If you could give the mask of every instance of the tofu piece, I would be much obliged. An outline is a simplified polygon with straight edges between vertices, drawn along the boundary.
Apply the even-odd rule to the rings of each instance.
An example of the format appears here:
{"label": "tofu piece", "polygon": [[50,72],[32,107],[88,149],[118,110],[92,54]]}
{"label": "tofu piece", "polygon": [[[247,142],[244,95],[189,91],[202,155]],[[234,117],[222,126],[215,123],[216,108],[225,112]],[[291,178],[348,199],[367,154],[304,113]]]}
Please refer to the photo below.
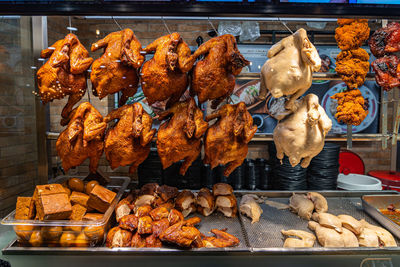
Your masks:
{"label": "tofu piece", "polygon": [[86,213],[83,217],[83,221],[94,221],[99,220],[103,218],[104,214],[96,213]]}
{"label": "tofu piece", "polygon": [[60,184],[51,184],[47,185],[38,185],[35,190],[33,198],[35,202],[38,220],[56,220],[69,219],[72,212],[72,207],[69,200],[69,196]]}
{"label": "tofu piece", "polygon": [[34,219],[35,215],[35,205],[34,201],[32,197],[18,197],[17,199],[16,208],[15,219],[20,220],[27,220]]}
{"label": "tofu piece", "polygon": [[87,207],[87,203],[89,199],[89,195],[79,192],[73,191],[70,196],[70,201],[72,205],[78,204],[84,207]]}
{"label": "tofu piece", "polygon": [[72,212],[70,218],[70,220],[76,221],[80,221],[84,219],[83,218],[87,210],[86,207],[83,206],[79,204],[76,204],[72,206]]}
{"label": "tofu piece", "polygon": [[116,197],[116,193],[109,190],[102,186],[98,185],[97,185],[92,189],[88,202],[88,207],[92,208],[100,212],[105,213],[115,198]]}

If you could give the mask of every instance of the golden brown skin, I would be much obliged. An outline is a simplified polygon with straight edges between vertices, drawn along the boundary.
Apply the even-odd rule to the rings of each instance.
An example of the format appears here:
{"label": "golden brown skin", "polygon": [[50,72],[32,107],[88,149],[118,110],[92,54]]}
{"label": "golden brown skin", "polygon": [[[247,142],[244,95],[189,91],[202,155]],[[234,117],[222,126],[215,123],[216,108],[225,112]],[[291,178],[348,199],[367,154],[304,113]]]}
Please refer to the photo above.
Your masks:
{"label": "golden brown skin", "polygon": [[163,101],[168,99],[167,107],[178,101],[188,86],[188,77],[187,73],[192,67],[196,59],[197,58],[191,57],[191,52],[189,47],[182,39],[179,33],[176,32],[169,35],[163,36],[159,38],[144,48],[144,51],[149,52],[155,51],[153,58],[145,62],[141,71],[141,82],[143,92],[147,99],[147,101],[150,105],[158,101]]}
{"label": "golden brown skin", "polygon": [[138,225],[138,217],[132,214],[128,215],[126,215],[121,218],[119,222],[119,227],[126,230],[133,231],[137,229]]}
{"label": "golden brown skin", "polygon": [[185,221],[181,221],[171,226],[163,232],[161,234],[159,237],[163,242],[167,242],[175,244],[182,247],[190,247],[193,242],[197,239],[201,239],[201,234],[198,229],[192,226],[184,226],[186,225]]}
{"label": "golden brown skin", "polygon": [[172,225],[179,222],[184,220],[184,218],[183,214],[179,211],[175,209],[171,209],[169,214],[168,216],[168,220],[170,223],[170,225]]}
{"label": "golden brown skin", "polygon": [[369,56],[367,52],[362,48],[355,49],[342,51],[338,54],[336,64],[336,72],[340,75],[342,79],[350,89],[358,88],[364,84],[365,78],[369,70]]}
{"label": "golden brown skin", "polygon": [[206,57],[195,64],[192,75],[191,90],[193,94],[197,94],[200,104],[208,100],[214,100],[211,107],[216,108],[220,102],[232,94],[235,84],[235,76],[241,72],[242,68],[250,64],[241,54],[238,49],[235,37],[229,34],[215,37],[200,46],[193,55],[193,57],[197,58],[202,55]]}
{"label": "golden brown skin", "polygon": [[155,129],[151,129],[152,125],[152,117],[146,113],[140,103],[136,103],[129,105],[125,105],[117,109],[110,112],[104,119],[105,122],[109,122],[115,119],[119,119],[116,125],[108,131],[105,140],[105,152],[107,159],[110,163],[112,169],[122,166],[131,165],[129,171],[132,174],[137,168],[147,157],[150,151],[150,147],[151,141],[156,131]]}
{"label": "golden brown skin", "polygon": [[237,246],[240,242],[240,240],[236,237],[228,233],[227,233],[225,229],[224,230],[212,229],[211,232],[216,236],[210,237],[206,236],[201,238],[203,242],[205,248],[206,247],[216,247],[220,248],[225,247],[230,247]]}
{"label": "golden brown skin", "polygon": [[143,216],[145,217],[140,217],[138,221],[138,225],[137,232],[140,234],[151,234],[152,232],[153,227],[152,224],[153,222],[150,216]]}
{"label": "golden brown skin", "polygon": [[146,241],[145,237],[141,235],[137,232],[133,235],[130,246],[132,247],[141,248],[146,247]]}
{"label": "golden brown skin", "polygon": [[220,164],[228,164],[224,171],[224,176],[228,177],[237,167],[241,165],[247,155],[249,142],[257,131],[257,127],[253,124],[253,120],[244,103],[242,102],[235,105],[227,104],[223,106],[216,112],[206,117],[206,122],[218,118],[218,120],[207,131],[205,137],[205,153],[204,164],[210,164],[213,169]]}
{"label": "golden brown skin", "polygon": [[207,129],[208,125],[203,119],[203,113],[197,106],[193,98],[183,102],[176,103],[173,107],[159,115],[159,121],[171,117],[160,126],[157,135],[157,149],[164,169],[183,159],[184,161],[180,169],[180,174],[184,176],[191,163],[196,160],[201,151],[201,138]]}
{"label": "golden brown skin", "polygon": [[164,218],[158,221],[154,221],[153,224],[153,235],[155,235],[157,237],[170,226],[170,224],[167,218]]}
{"label": "golden brown skin", "polygon": [[41,51],[41,58],[51,58],[38,70],[37,75],[39,92],[43,105],[55,99],[61,99],[68,95],[69,97],[68,101],[61,113],[62,118],[67,119],[74,106],[78,102],[86,92],[87,85],[86,78],[87,74],[86,72],[92,63],[93,61],[88,52],[74,34],[69,34],[63,39],[58,41],[48,48]]}
{"label": "golden brown skin", "polygon": [[72,111],[69,118],[69,122],[67,127],[60,135],[56,143],[56,147],[58,154],[62,161],[63,169],[67,172],[70,168],[78,166],[84,162],[88,158],[90,158],[89,171],[95,173],[97,169],[99,160],[103,152],[104,142],[103,142],[106,125],[101,114],[88,102],[84,102]]}
{"label": "golden brown skin", "polygon": [[340,49],[343,50],[348,50],[357,48],[361,46],[369,37],[370,29],[366,20],[355,20],[351,21],[348,19],[339,19],[338,21],[339,27],[335,31],[335,38]]}
{"label": "golden brown skin", "polygon": [[168,218],[169,214],[169,212],[167,208],[165,207],[159,207],[154,209],[149,213],[151,217],[154,221],[158,221],[165,218]]}
{"label": "golden brown skin", "polygon": [[352,90],[344,91],[345,92],[338,93],[331,97],[332,98],[337,100],[338,104],[337,108],[337,112],[334,116],[337,118],[338,122],[342,122],[346,124],[356,125],[360,125],[363,120],[365,119],[368,114],[368,110],[364,109],[365,101],[361,93],[357,88]]}
{"label": "golden brown skin", "polygon": [[138,70],[142,65],[144,61],[144,56],[140,54],[141,49],[141,44],[131,29],[125,29],[120,31],[111,33],[104,38],[92,44],[91,51],[93,52],[101,48],[104,48],[104,52],[102,56],[94,61],[92,66],[91,79],[93,87],[93,93],[101,99],[108,95],[121,91],[122,95],[119,101],[119,105],[122,106],[126,102],[128,98],[134,95],[137,91],[139,79],[138,74]]}
{"label": "golden brown skin", "polygon": [[137,208],[136,213],[135,211],[135,215],[138,217],[141,217],[148,216],[152,210],[152,207],[149,205],[144,205],[142,206]]}

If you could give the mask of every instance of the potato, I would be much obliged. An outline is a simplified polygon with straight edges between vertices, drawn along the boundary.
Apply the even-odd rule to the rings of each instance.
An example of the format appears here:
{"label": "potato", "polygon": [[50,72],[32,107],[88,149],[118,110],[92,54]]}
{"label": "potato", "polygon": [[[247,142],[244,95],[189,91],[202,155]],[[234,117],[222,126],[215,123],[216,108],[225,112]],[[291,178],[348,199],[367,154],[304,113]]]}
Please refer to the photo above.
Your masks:
{"label": "potato", "polygon": [[74,244],[77,247],[88,247],[89,245],[89,240],[86,235],[82,232],[76,237]]}
{"label": "potato", "polygon": [[32,232],[35,228],[34,226],[30,225],[18,225],[14,227],[14,230],[17,236],[23,241],[29,241],[30,238],[32,234]]}

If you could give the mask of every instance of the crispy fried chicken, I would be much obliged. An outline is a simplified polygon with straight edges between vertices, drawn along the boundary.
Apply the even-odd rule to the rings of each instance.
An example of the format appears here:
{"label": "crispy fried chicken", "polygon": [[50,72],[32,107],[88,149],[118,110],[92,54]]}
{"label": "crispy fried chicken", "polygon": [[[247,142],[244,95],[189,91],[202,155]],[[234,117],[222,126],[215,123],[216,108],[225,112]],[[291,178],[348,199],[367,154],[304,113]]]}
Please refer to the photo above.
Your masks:
{"label": "crispy fried chicken", "polygon": [[335,38],[337,42],[340,49],[343,50],[347,50],[354,49],[359,47],[368,39],[370,32],[370,28],[369,28],[367,20],[360,20],[342,19],[338,20],[339,27],[335,31]]}
{"label": "crispy fried chicken", "polygon": [[346,124],[356,125],[360,125],[367,115],[368,114],[368,110],[364,108],[365,104],[365,101],[359,89],[354,89],[352,90],[344,91],[344,92],[336,94],[330,98],[336,99],[338,103],[337,112],[334,116],[337,118],[338,122],[342,122]]}
{"label": "crispy fried chicken", "polygon": [[365,50],[361,48],[356,48],[358,49],[348,50],[342,51],[338,54],[336,64],[336,72],[340,75],[342,79],[350,89],[357,88],[364,84],[365,78],[369,70],[369,55]]}

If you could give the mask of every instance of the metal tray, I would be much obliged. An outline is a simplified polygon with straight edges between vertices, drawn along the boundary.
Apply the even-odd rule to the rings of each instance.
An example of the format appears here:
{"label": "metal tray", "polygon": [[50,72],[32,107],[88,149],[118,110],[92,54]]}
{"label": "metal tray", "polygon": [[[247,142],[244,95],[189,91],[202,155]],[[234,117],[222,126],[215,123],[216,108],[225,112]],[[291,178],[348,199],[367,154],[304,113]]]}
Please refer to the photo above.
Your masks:
{"label": "metal tray", "polygon": [[381,224],[389,231],[398,238],[400,238],[400,226],[391,220],[381,213],[379,209],[386,209],[388,205],[393,204],[396,208],[400,208],[400,194],[394,194],[392,195],[364,195],[362,198],[362,204],[366,212],[375,219]]}
{"label": "metal tray", "polygon": [[[30,254],[75,255],[104,255],[108,254],[117,255],[181,255],[185,254],[192,255],[227,255],[231,256],[238,255],[345,255],[396,254],[400,253],[400,247],[390,248],[324,248],[317,245],[312,248],[283,248],[283,237],[280,232],[281,229],[298,229],[307,230],[307,221],[300,218],[287,210],[280,210],[261,204],[264,211],[259,223],[251,224],[248,218],[240,215],[236,218],[226,218],[222,215],[217,213],[207,217],[203,217],[199,229],[203,233],[208,235],[208,231],[214,228],[227,228],[228,232],[237,236],[241,242],[237,248],[212,248],[190,249],[184,250],[170,247],[156,248],[109,248],[101,247],[81,248],[41,247],[35,248],[19,247],[13,240],[3,251],[4,255]],[[363,211],[361,201],[362,195],[392,195],[398,193],[394,191],[322,191],[321,193],[327,198],[330,212],[334,214],[349,214],[358,219],[364,219],[376,225],[380,224]],[[238,204],[242,195],[247,194],[255,194],[266,197],[271,200],[286,203],[293,192],[281,191],[237,191]],[[297,191],[294,193],[305,193],[308,191]],[[399,240],[395,240],[400,244]]]}

